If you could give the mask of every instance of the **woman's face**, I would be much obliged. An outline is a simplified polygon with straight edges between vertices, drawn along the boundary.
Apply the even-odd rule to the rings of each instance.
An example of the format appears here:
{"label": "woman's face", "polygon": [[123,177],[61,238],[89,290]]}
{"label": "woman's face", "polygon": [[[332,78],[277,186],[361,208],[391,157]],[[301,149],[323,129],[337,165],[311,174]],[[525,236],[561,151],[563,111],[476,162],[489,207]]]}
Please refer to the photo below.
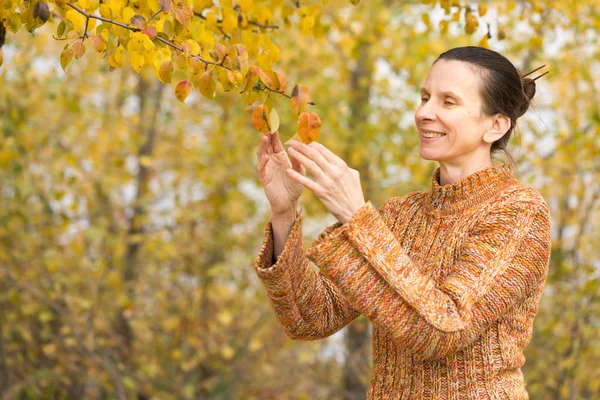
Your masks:
{"label": "woman's face", "polygon": [[[421,102],[415,114],[415,122],[418,129],[420,144],[420,153],[423,158],[454,166],[464,166],[475,163],[483,163],[491,159],[490,154],[491,143],[486,143],[483,139],[484,134],[491,124],[491,117],[486,117],[482,110],[482,101],[479,91],[481,75],[469,63],[453,60],[440,60],[432,66],[421,91]],[[429,132],[444,134],[440,137],[428,138],[423,135]]]}

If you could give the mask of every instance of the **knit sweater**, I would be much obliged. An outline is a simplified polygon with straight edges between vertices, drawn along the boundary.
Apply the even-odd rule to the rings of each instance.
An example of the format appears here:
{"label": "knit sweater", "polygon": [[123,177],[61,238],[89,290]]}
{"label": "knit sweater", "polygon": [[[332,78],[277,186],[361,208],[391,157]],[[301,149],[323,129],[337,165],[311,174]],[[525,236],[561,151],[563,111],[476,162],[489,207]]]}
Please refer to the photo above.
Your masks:
{"label": "knit sweater", "polygon": [[[305,252],[302,239],[302,209],[296,210],[296,218],[282,252],[274,264],[272,222],[267,222],[264,238],[254,262],[254,268],[264,286],[278,322],[289,338],[297,340],[317,340],[333,335],[363,313],[372,323],[372,343],[373,365],[366,399],[508,399],[512,400],[529,399],[521,368],[525,361],[523,350],[531,339],[533,323],[547,275],[551,248],[551,230],[549,208],[543,197],[535,189],[521,185],[509,164],[498,164],[475,172],[453,184],[440,185],[440,167],[435,170],[430,191],[417,191],[389,199],[377,210],[369,200],[345,225],[338,222],[326,228]],[[311,261],[319,270],[311,268]]]}

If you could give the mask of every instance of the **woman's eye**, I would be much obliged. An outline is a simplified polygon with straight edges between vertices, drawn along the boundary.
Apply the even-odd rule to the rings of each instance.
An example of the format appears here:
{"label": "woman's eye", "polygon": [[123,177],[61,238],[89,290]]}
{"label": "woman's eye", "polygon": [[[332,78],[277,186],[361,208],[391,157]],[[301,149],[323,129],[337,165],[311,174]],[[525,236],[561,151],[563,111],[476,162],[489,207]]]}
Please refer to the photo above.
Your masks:
{"label": "woman's eye", "polygon": [[445,101],[445,104],[448,105],[454,105],[456,104],[450,101]]}
{"label": "woman's eye", "polygon": [[421,102],[425,102],[429,99],[426,98],[421,98]]}

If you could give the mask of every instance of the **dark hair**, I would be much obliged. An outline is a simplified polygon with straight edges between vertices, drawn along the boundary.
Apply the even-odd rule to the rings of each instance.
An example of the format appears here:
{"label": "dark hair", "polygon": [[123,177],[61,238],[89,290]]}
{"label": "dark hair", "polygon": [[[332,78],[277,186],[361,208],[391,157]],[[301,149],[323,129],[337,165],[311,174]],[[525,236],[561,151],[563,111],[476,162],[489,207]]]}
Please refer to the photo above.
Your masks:
{"label": "dark hair", "polygon": [[483,112],[488,115],[501,114],[510,118],[511,126],[503,137],[492,143],[491,150],[492,157],[497,152],[504,152],[516,168],[516,163],[506,148],[517,120],[526,112],[536,91],[535,81],[529,78],[522,78],[515,66],[505,57],[494,51],[483,47],[468,46],[451,49],[439,55],[434,64],[439,60],[454,60],[466,62],[480,68],[482,75],[482,84],[480,88],[480,92],[483,102]]}

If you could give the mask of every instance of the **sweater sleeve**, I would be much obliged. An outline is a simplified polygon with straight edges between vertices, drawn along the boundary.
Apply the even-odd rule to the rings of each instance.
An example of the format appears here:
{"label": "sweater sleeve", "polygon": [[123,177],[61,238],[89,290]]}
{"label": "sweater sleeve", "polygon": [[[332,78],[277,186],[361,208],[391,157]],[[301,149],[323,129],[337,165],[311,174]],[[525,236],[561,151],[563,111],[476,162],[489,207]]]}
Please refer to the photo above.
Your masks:
{"label": "sweater sleeve", "polygon": [[266,225],[264,238],[254,262],[255,271],[265,287],[270,303],[274,310],[276,318],[288,337],[298,340],[313,340],[325,338],[340,330],[359,316],[360,312],[353,308],[328,278],[311,267],[304,248],[302,238],[302,209],[296,211],[296,218],[282,252],[273,264],[274,247],[272,222],[270,220]]}
{"label": "sweater sleeve", "polygon": [[372,204],[368,202],[344,225],[320,235],[306,254],[335,284],[352,305],[385,331],[395,340],[421,360],[433,360],[443,358],[466,347],[484,332],[489,326],[534,289],[541,289],[546,278],[551,248],[549,211],[545,202],[533,200],[513,200],[497,204],[470,233],[447,277],[437,285],[431,278],[420,273],[418,266],[406,253]]}

